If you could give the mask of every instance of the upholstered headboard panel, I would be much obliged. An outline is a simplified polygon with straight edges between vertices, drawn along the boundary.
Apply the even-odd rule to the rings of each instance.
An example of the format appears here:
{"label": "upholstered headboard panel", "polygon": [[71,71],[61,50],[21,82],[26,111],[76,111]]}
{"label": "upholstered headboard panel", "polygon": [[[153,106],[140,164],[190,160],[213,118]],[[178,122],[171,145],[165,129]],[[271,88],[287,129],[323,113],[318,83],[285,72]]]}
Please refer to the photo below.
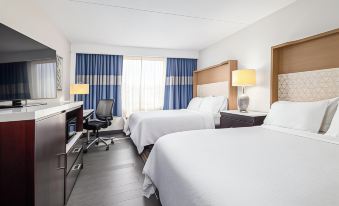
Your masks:
{"label": "upholstered headboard panel", "polygon": [[278,74],[278,100],[297,101],[315,101],[325,99],[333,98],[339,96],[339,68],[332,68],[334,69],[329,69],[310,71],[285,74]]}
{"label": "upholstered headboard panel", "polygon": [[331,31],[299,40],[272,47],[272,60],[271,83],[271,103],[272,103],[278,100],[299,101],[315,101],[339,96],[339,29]]}
{"label": "upholstered headboard panel", "polygon": [[228,109],[237,109],[237,88],[231,86],[232,78],[232,71],[237,69],[237,60],[229,60],[213,66],[195,71],[193,77],[193,97],[200,96],[227,96],[228,100]]}
{"label": "upholstered headboard panel", "polygon": [[227,81],[222,81],[224,82],[220,82],[205,84],[197,85],[197,96],[201,97],[212,96],[224,96],[228,97],[229,95],[229,82]]}

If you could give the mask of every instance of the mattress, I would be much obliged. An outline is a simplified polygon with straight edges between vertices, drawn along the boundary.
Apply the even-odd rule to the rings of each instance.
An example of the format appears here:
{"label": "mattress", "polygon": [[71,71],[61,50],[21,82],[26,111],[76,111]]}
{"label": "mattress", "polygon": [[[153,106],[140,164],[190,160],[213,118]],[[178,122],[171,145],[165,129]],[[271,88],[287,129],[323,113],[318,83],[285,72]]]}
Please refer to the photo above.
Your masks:
{"label": "mattress", "polygon": [[130,135],[131,138],[136,146],[139,153],[140,154],[143,150],[145,146],[154,144],[158,139],[167,134],[184,131],[192,130],[207,129],[211,129],[215,128],[214,121],[214,116],[211,114],[191,110],[184,109],[180,110],[166,110],[146,112],[137,112],[132,114],[129,118],[127,123],[125,127],[125,133]]}
{"label": "mattress", "polygon": [[213,115],[214,121],[215,126],[220,126],[220,117],[221,117],[220,113],[216,113],[218,114]]}
{"label": "mattress", "polygon": [[166,135],[157,141],[152,150],[143,170],[145,177],[143,189],[146,197],[151,195],[158,189],[162,206],[182,206],[186,205],[197,206],[211,205],[220,206],[228,205],[235,206],[251,205],[266,206],[310,206],[339,205],[339,143],[338,138],[332,138],[317,134],[302,132],[275,127],[263,126],[259,127],[235,128],[212,130],[204,130],[190,131]]}

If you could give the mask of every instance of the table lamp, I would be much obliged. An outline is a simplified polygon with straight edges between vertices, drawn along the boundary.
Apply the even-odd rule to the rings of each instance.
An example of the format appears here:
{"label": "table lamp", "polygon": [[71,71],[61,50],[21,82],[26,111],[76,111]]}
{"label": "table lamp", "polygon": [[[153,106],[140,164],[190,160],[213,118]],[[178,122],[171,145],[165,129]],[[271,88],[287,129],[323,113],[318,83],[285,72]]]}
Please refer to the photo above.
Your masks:
{"label": "table lamp", "polygon": [[89,94],[89,84],[71,84],[70,89],[70,94],[74,95],[77,94]]}
{"label": "table lamp", "polygon": [[232,71],[232,86],[241,86],[242,88],[242,94],[240,95],[238,95],[238,108],[240,112],[247,112],[247,110],[249,103],[249,96],[245,94],[245,90],[244,92],[245,87],[250,86],[254,86],[256,83],[256,70],[252,69],[241,69],[243,70],[238,70]]}

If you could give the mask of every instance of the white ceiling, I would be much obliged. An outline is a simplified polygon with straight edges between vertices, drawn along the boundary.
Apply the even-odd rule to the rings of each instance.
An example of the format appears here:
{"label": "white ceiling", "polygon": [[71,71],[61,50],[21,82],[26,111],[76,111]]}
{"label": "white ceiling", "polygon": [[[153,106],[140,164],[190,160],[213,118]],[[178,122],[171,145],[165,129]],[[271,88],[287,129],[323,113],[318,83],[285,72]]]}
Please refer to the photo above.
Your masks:
{"label": "white ceiling", "polygon": [[72,43],[93,43],[126,46],[194,50],[199,50],[208,46],[274,12],[294,2],[296,0],[34,0],[46,13],[54,22]]}

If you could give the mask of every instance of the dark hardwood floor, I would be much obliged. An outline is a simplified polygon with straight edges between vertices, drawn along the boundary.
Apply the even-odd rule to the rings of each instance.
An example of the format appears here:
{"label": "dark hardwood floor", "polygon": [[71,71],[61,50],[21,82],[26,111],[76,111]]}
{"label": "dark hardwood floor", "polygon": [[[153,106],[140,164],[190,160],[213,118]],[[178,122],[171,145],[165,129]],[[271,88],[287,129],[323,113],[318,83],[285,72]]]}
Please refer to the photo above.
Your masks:
{"label": "dark hardwood floor", "polygon": [[143,161],[138,155],[132,141],[128,138],[120,138],[124,135],[112,135],[119,138],[119,140],[115,140],[115,144],[110,146],[110,150],[105,152],[105,147],[94,147],[89,150],[87,154],[84,154],[84,167],[79,176],[70,198],[66,206],[87,206],[91,205],[100,206],[161,206],[160,201],[153,196],[149,199],[142,196],[142,188],[143,180],[142,169],[144,165]]}

